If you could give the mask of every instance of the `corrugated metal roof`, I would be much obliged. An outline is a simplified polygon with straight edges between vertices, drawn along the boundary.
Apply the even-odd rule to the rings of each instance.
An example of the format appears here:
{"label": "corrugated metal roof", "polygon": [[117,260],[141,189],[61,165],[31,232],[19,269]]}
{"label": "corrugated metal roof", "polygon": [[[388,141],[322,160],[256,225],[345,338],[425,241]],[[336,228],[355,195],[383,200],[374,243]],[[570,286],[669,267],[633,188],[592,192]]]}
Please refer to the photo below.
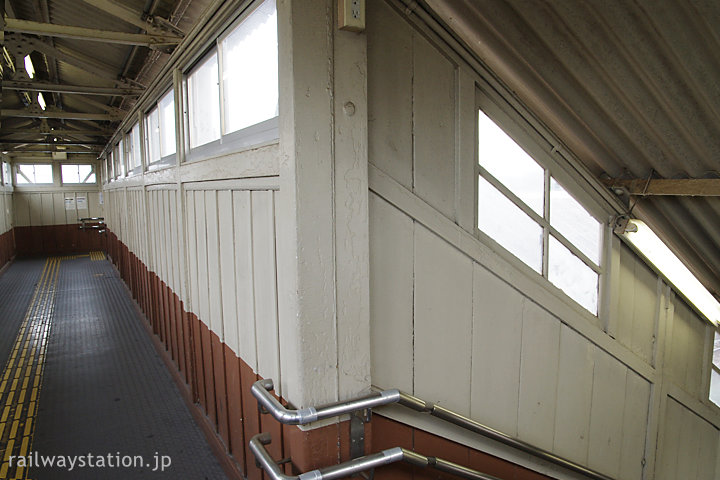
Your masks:
{"label": "corrugated metal roof", "polygon": [[[700,0],[640,1],[615,0],[561,1],[488,0],[426,0],[430,7],[461,39],[573,153],[598,178],[720,178],[720,62],[720,2]],[[676,249],[711,291],[720,298],[720,197],[643,197],[639,199],[633,213],[646,219]]]}

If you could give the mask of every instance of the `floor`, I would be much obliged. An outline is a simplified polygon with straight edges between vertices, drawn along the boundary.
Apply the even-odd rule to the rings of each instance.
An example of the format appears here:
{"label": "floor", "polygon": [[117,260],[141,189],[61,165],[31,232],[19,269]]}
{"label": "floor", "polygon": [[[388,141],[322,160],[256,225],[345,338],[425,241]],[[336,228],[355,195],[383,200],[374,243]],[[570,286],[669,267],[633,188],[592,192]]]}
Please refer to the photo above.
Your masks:
{"label": "floor", "polygon": [[14,261],[0,277],[0,365],[4,365],[0,381],[0,479],[60,480],[65,479],[222,479],[227,478],[182,399],[181,395],[151,341],[140,314],[118,274],[102,254],[94,252],[90,255]]}

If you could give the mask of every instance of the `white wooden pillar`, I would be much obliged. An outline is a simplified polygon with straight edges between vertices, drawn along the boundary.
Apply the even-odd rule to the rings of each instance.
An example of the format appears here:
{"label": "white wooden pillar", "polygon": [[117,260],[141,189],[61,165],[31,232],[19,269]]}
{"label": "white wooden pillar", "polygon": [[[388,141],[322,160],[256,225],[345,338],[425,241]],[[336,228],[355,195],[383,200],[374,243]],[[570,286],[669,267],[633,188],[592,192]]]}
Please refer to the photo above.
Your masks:
{"label": "white wooden pillar", "polygon": [[299,407],[355,396],[370,387],[369,326],[367,127],[367,67],[365,34],[339,31],[336,26],[337,0],[278,0],[280,68],[280,144],[281,148],[278,249],[281,378],[278,385],[281,395]]}

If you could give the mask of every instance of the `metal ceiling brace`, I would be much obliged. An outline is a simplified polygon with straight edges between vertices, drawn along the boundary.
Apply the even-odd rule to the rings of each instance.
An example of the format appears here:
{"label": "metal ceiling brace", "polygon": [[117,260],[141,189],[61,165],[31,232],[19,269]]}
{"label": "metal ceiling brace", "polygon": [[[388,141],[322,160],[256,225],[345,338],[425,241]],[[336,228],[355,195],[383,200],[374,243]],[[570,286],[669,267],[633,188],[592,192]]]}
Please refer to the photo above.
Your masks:
{"label": "metal ceiling brace", "polygon": [[5,31],[83,40],[130,45],[141,45],[154,48],[174,46],[181,42],[182,38],[172,35],[140,34],[112,31],[107,31],[82,27],[53,24],[6,18]]}

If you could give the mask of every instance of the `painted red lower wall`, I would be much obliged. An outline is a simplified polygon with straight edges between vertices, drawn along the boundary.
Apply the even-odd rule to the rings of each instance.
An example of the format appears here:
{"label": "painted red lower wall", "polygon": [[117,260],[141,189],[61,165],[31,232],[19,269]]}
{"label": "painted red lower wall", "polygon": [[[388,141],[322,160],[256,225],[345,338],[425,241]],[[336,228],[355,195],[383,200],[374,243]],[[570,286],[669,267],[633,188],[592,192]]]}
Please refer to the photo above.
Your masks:
{"label": "painted red lower wall", "polygon": [[95,230],[80,230],[78,224],[68,224],[64,225],[30,226],[13,228],[17,247],[17,256],[58,255],[80,253],[86,253],[90,251],[100,251],[105,250],[106,236]]}
{"label": "painted red lower wall", "polygon": [[[308,431],[302,431],[297,426],[281,425],[268,415],[260,415],[250,388],[260,377],[193,313],[185,311],[183,302],[155,273],[150,271],[112,232],[107,233],[107,251],[149,322],[148,328],[156,335],[163,350],[179,373],[197,408],[212,427],[240,474],[251,480],[267,478],[256,465],[248,446],[249,439],[261,431],[272,434],[272,443],[266,447],[275,460],[291,458],[284,468],[286,473],[295,475],[350,459],[350,441],[349,422],[343,422]],[[503,480],[545,480],[550,478],[512,463],[384,417],[374,414],[371,421],[365,425],[365,451],[369,453],[399,446],[416,451],[421,454],[443,458],[497,477]],[[393,479],[414,480],[458,478],[429,469],[422,469],[403,464],[397,464],[377,469],[374,477],[379,480]]]}
{"label": "painted red lower wall", "polygon": [[0,234],[0,268],[4,267],[16,254],[14,234],[12,229],[7,232]]}

